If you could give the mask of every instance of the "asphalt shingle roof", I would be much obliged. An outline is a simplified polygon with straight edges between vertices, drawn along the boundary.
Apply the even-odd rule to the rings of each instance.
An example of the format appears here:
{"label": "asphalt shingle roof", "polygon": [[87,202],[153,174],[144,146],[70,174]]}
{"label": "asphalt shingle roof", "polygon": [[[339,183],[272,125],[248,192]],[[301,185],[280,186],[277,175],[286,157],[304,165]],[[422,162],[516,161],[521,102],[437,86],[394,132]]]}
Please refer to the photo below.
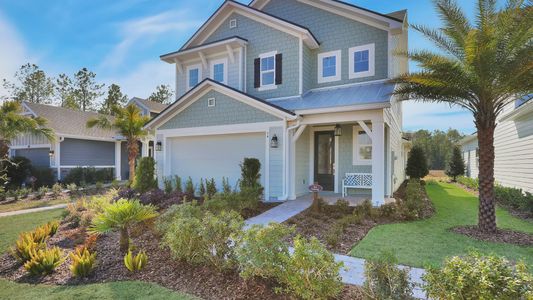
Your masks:
{"label": "asphalt shingle roof", "polygon": [[165,109],[169,106],[168,104],[164,104],[136,97],[134,99],[138,101],[147,107],[150,111],[155,113],[159,113]]}

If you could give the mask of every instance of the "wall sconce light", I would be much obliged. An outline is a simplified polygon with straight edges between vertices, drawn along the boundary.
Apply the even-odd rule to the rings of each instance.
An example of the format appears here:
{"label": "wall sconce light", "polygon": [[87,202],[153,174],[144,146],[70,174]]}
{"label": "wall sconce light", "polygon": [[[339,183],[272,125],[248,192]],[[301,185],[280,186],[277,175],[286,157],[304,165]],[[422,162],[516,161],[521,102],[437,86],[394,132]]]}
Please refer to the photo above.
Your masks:
{"label": "wall sconce light", "polygon": [[271,148],[278,148],[278,139],[276,135],[274,134],[271,139],[271,140],[270,144]]}
{"label": "wall sconce light", "polygon": [[341,136],[342,134],[342,127],[338,124],[336,124],[334,130],[334,135],[337,136]]}
{"label": "wall sconce light", "polygon": [[155,150],[159,152],[160,151],[162,151],[162,143],[161,141],[157,141],[156,145]]}
{"label": "wall sconce light", "polygon": [[51,157],[54,156],[54,152],[55,154],[54,150],[50,150],[49,152],[49,156]]}

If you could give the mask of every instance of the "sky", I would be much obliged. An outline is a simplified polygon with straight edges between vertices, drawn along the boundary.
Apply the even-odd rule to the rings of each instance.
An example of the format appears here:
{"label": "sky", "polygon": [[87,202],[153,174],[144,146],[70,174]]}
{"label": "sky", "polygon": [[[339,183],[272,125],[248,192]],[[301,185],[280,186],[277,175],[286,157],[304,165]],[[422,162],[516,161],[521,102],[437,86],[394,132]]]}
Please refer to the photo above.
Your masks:
{"label": "sky", "polygon": [[[219,0],[157,0],[57,0],[53,1],[31,0],[0,0],[0,78],[11,80],[13,75],[22,64],[29,62],[36,64],[52,77],[62,73],[71,75],[85,66],[97,74],[97,81],[108,84],[117,83],[129,97],[148,97],[158,84],[168,84],[173,87],[174,77],[173,67],[159,60],[160,55],[177,50],[209,17],[223,1]],[[475,132],[472,117],[469,112],[443,104],[432,104],[409,101],[404,103],[404,130],[430,129],[428,130],[454,128],[466,134]],[[408,9],[410,23],[438,27],[440,23],[430,0],[349,0],[348,2],[383,13],[404,9]],[[434,49],[433,45],[411,29],[409,35],[409,49]],[[475,0],[458,0],[469,16],[474,16]],[[410,70],[416,70],[417,66],[411,63]],[[5,91],[0,86],[0,95],[5,95]]]}

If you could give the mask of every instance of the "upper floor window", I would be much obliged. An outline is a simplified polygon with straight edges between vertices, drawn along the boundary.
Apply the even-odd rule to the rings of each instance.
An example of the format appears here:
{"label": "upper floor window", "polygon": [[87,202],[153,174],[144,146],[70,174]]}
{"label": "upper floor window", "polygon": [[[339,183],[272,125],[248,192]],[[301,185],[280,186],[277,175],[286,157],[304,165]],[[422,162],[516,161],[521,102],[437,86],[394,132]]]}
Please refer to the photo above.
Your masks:
{"label": "upper floor window", "polygon": [[201,69],[201,65],[195,65],[187,67],[187,79],[188,89],[190,89],[196,86],[200,81],[202,77]]}
{"label": "upper floor window", "polygon": [[353,47],[349,49],[349,79],[357,78],[373,76],[375,75],[375,44],[369,44],[367,45]]}
{"label": "upper floor window", "polygon": [[318,83],[322,83],[336,81],[341,79],[341,50],[336,50],[338,51],[334,51],[318,54]]}
{"label": "upper floor window", "polygon": [[275,79],[275,56],[270,56],[262,58],[261,59],[261,86],[264,87],[262,86],[274,85]]}
{"label": "upper floor window", "polygon": [[258,58],[254,60],[254,87],[259,89],[259,91],[273,89],[277,88],[277,85],[281,84],[282,70],[282,55],[275,51],[273,51],[268,53],[260,54]]}
{"label": "upper floor window", "polygon": [[358,127],[354,127],[353,136],[353,165],[363,164],[367,164],[371,163],[372,155],[372,141],[370,137],[364,130],[360,130]]}
{"label": "upper floor window", "polygon": [[216,81],[225,84],[227,84],[227,59],[220,59],[216,60],[211,61],[211,78]]}
{"label": "upper floor window", "polygon": [[517,108],[524,104],[533,98],[533,94],[530,94],[516,100],[515,101],[515,108]]}

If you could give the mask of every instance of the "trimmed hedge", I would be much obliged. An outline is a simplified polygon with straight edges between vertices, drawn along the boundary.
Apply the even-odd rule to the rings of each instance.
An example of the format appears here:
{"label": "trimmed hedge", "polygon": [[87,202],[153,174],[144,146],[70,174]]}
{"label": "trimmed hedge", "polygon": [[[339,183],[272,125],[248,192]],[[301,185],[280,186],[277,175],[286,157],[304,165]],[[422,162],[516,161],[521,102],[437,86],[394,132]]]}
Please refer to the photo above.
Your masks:
{"label": "trimmed hedge", "polygon": [[70,170],[63,180],[63,183],[68,184],[74,183],[79,186],[83,183],[88,184],[94,184],[98,182],[103,182],[101,183],[110,182],[114,179],[114,169],[111,168],[97,169],[93,167],[85,168],[78,167]]}

